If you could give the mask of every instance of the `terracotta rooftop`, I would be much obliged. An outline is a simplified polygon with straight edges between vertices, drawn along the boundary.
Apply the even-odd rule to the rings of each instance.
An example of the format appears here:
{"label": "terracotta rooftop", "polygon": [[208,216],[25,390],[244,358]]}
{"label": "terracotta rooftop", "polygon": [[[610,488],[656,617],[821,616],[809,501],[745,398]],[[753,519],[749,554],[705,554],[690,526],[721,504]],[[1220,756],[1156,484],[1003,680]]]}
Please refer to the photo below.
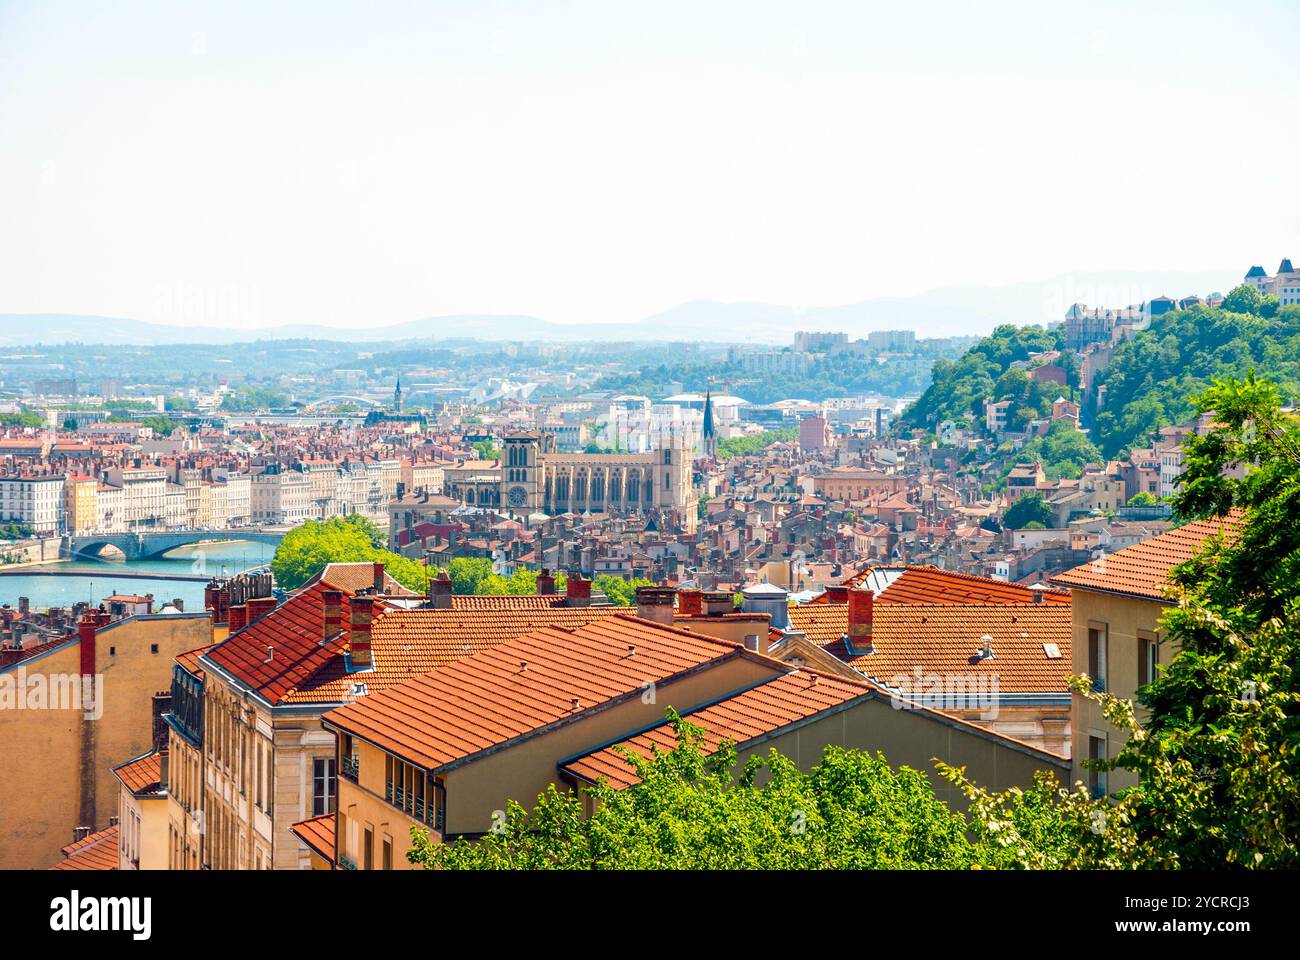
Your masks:
{"label": "terracotta rooftop", "polygon": [[649,682],[659,683],[709,663],[737,656],[753,656],[737,644],[627,616],[606,617],[567,630],[555,627],[538,630],[327,713],[325,722],[429,770],[435,770],[466,760],[482,751],[524,738],[555,724],[616,699],[637,694]]}
{"label": "terracotta rooftop", "polygon": [[178,654],[174,661],[191,674],[200,679],[204,677],[203,671],[198,661],[199,657],[214,648],[215,644],[211,644],[206,646]]}
{"label": "terracotta rooftop", "polygon": [[[178,663],[201,677],[204,665],[199,656],[247,684],[270,703],[345,703],[472,655],[481,650],[549,625],[569,629],[606,617],[635,614],[629,607],[564,607],[564,596],[455,596],[450,609],[406,608],[399,597],[387,603],[380,597],[374,607],[371,634],[373,669],[349,673],[345,655],[349,638],[350,596],[339,584],[317,578],[265,616],[216,645],[176,657]],[[323,592],[330,588],[343,590],[341,634],[324,644]],[[363,563],[369,577],[373,584],[373,567]],[[365,685],[364,695],[354,687],[359,682]]]}
{"label": "terracotta rooftop", "polygon": [[138,796],[164,796],[161,786],[161,756],[156,750],[114,767],[113,772],[128,790]]}
{"label": "terracotta rooftop", "polygon": [[119,866],[119,825],[114,825],[61,848],[64,859],[51,867],[52,870],[116,870]]}
{"label": "terracotta rooftop", "polygon": [[[762,684],[734,696],[684,715],[691,723],[704,728],[704,750],[711,755],[723,741],[728,739],[740,747],[789,726],[873,693],[873,686],[807,670],[798,670],[773,677]],[[623,747],[648,759],[654,749],[667,753],[677,745],[672,723],[665,722],[611,746],[600,748],[562,764],[561,771],[593,784],[603,776],[611,786],[621,789],[640,782],[636,772],[619,751]]]}
{"label": "terracotta rooftop", "polygon": [[290,831],[307,845],[313,851],[332,864],[335,862],[336,813],[329,813],[291,824]]}
{"label": "terracotta rooftop", "polygon": [[[925,674],[953,675],[988,674],[997,677],[999,693],[1065,693],[1071,668],[1071,606],[1047,602],[1036,604],[876,604],[872,620],[873,654],[851,653],[843,638],[848,628],[847,604],[807,604],[790,608],[790,626],[867,677],[888,686],[897,675],[913,679],[918,668]],[[991,636],[994,658],[982,660],[974,656],[984,634]],[[1059,656],[1050,657],[1045,644],[1054,644]]]}
{"label": "terracotta rooftop", "polygon": [[571,608],[546,604],[517,603],[529,597],[482,596],[453,598],[452,609],[377,609],[370,629],[375,670],[364,673],[347,674],[342,656],[334,656],[319,665],[282,698],[287,702],[346,702],[354,699],[352,681],[364,682],[369,695],[542,628],[570,629],[613,616],[631,616],[635,611],[628,608],[604,607]]}
{"label": "terracotta rooftop", "polygon": [[[325,581],[335,588],[351,594],[374,587],[373,562],[337,562],[327,564],[320,574],[308,581],[302,589],[307,589],[321,581]],[[415,592],[405,587],[385,572],[384,577],[384,593],[388,595],[403,596],[418,596]]]}
{"label": "terracotta rooftop", "polygon": [[1193,558],[1210,539],[1225,531],[1230,535],[1241,523],[1241,514],[1234,513],[1225,518],[1194,521],[1144,541],[1103,556],[1087,564],[1081,565],[1052,578],[1054,584],[1156,600],[1164,599],[1170,573],[1174,567]]}
{"label": "terracotta rooftop", "polygon": [[[994,604],[1001,603],[1021,604],[1033,602],[1034,591],[1025,586],[997,579],[950,571],[931,566],[873,565],[859,571],[842,582],[846,587],[875,589],[877,603],[969,604],[974,603]],[[1070,594],[1065,591],[1048,589],[1043,591],[1043,603],[1070,604]],[[829,597],[823,593],[809,602],[817,604],[830,603]]]}
{"label": "terracotta rooftop", "polygon": [[[328,643],[324,643],[324,615],[322,593],[327,587],[319,580],[291,597],[272,611],[208,650],[202,657],[239,679],[272,704],[283,701],[321,667],[342,654],[346,650],[347,629]],[[345,590],[341,605],[343,624],[347,624],[350,612],[349,596]]]}

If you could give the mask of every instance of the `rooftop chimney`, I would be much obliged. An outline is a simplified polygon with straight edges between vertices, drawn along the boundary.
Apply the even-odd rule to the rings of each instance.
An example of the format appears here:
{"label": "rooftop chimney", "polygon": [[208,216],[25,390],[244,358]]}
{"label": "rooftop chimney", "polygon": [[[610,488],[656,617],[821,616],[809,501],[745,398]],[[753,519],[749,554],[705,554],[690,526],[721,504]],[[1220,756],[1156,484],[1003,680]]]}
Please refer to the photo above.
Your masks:
{"label": "rooftop chimney", "polygon": [[374,600],[373,596],[356,595],[351,599],[350,608],[351,617],[350,622],[349,649],[352,666],[356,668],[367,668],[372,666],[371,643],[371,628]]}
{"label": "rooftop chimney", "polygon": [[542,568],[537,578],[537,585],[536,589],[538,595],[555,595],[555,577],[551,574],[547,568]]}
{"label": "rooftop chimney", "polygon": [[229,606],[226,611],[228,632],[233,634],[242,629],[247,625],[247,607],[243,604]]}
{"label": "rooftop chimney", "polygon": [[669,587],[653,586],[645,586],[636,588],[637,617],[670,626],[673,624],[675,590]]}
{"label": "rooftop chimney", "polygon": [[1032,602],[1037,604],[1043,602],[1044,598],[1044,593],[1046,589],[1042,583],[1036,583],[1029,588],[1032,596]]}
{"label": "rooftop chimney", "polygon": [[694,616],[699,616],[703,614],[703,592],[697,589],[683,589],[678,591],[679,612],[683,615]]}
{"label": "rooftop chimney", "polygon": [[734,595],[725,591],[708,591],[702,595],[702,612],[708,616],[720,616],[735,612]]}
{"label": "rooftop chimney", "polygon": [[591,602],[591,581],[583,578],[581,572],[575,571],[567,577],[566,596],[566,606],[571,607],[589,607]]}
{"label": "rooftop chimney", "polygon": [[385,565],[382,561],[377,561],[372,564],[373,576],[373,586],[375,594],[381,594],[385,593]]}
{"label": "rooftop chimney", "polygon": [[342,630],[342,591],[330,589],[322,592],[323,610],[323,630],[322,643],[327,643],[338,635]]}
{"label": "rooftop chimney", "polygon": [[80,657],[80,668],[82,676],[93,676],[96,672],[96,641],[97,619],[96,615],[92,613],[86,613],[81,619],[78,626]]}
{"label": "rooftop chimney", "polygon": [[436,575],[430,578],[429,583],[430,606],[434,609],[448,609],[452,608],[453,583],[445,571],[441,571]]}
{"label": "rooftop chimney", "polygon": [[275,609],[276,602],[273,596],[250,598],[246,604],[246,613],[248,624],[253,624]]}
{"label": "rooftop chimney", "polygon": [[825,595],[828,602],[832,604],[845,604],[849,602],[849,587],[843,584],[828,586],[825,591]]}
{"label": "rooftop chimney", "polygon": [[862,589],[849,589],[848,594],[848,630],[847,639],[850,649],[857,653],[874,653],[872,637],[874,597],[874,591]]}

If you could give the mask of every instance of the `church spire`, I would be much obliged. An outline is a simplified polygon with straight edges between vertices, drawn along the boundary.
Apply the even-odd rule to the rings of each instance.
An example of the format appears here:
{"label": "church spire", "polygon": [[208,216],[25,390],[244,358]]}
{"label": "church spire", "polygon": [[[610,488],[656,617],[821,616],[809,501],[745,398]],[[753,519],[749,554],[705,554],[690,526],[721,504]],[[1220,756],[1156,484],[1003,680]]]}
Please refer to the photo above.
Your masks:
{"label": "church spire", "polygon": [[395,412],[399,414],[403,413],[403,403],[402,390],[399,373],[397,379],[394,394],[394,402]]}
{"label": "church spire", "polygon": [[713,408],[711,398],[711,391],[706,390],[706,397],[703,414],[703,435],[704,455],[710,459],[716,460],[717,437],[713,414]]}

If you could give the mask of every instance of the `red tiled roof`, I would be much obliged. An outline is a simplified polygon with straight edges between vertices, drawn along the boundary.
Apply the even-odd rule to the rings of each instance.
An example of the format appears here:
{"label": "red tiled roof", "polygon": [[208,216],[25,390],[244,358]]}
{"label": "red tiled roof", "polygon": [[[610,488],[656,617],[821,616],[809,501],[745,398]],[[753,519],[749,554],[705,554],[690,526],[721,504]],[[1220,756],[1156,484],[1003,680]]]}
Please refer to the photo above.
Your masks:
{"label": "red tiled roof", "polygon": [[[876,603],[921,603],[932,604],[953,603],[1020,604],[1032,602],[1034,591],[1025,586],[991,578],[945,570],[936,567],[884,565],[867,567],[841,582],[846,586],[857,588],[885,579],[888,585],[876,594]],[[1043,591],[1043,602],[1070,604],[1069,592],[1048,589]],[[809,602],[816,603],[830,603],[825,593]]]}
{"label": "red tiled roof", "polygon": [[202,668],[198,662],[198,658],[214,648],[215,644],[212,644],[179,654],[174,658],[176,663],[196,678],[203,679],[204,675]]}
{"label": "red tiled roof", "polygon": [[295,823],[290,826],[290,831],[307,845],[313,851],[330,863],[334,864],[336,825],[336,813],[328,813]]}
{"label": "red tiled roof", "polygon": [[1052,578],[1054,584],[1127,595],[1145,599],[1164,600],[1170,573],[1173,568],[1197,555],[1211,538],[1223,533],[1230,536],[1242,523],[1241,513],[1235,512],[1224,518],[1194,521],[1144,541],[1103,556],[1092,562],[1074,568]]}
{"label": "red tiled roof", "polygon": [[[326,565],[318,575],[307,582],[302,589],[307,589],[322,581],[348,594],[354,594],[361,590],[367,590],[374,586],[373,562],[334,562]],[[399,596],[417,596],[415,592],[407,588],[385,572],[384,577],[384,594]]]}
{"label": "red tiled roof", "polygon": [[370,629],[374,670],[348,675],[343,658],[337,655],[319,666],[283,697],[286,702],[345,702],[354,699],[351,690],[353,681],[363,681],[370,694],[455,662],[544,627],[570,629],[613,616],[632,616],[635,609],[607,607],[570,608],[561,606],[516,603],[529,597],[467,596],[454,598],[452,609],[377,609]]}
{"label": "red tiled roof", "polygon": [[51,867],[52,870],[116,870],[119,866],[119,825],[114,825],[61,848],[65,858]]}
{"label": "red tiled roof", "polygon": [[571,629],[549,628],[537,631],[327,713],[324,721],[427,769],[438,769],[523,737],[619,697],[636,694],[648,682],[660,683],[681,673],[725,658],[748,655],[741,645],[631,617],[606,617]]}
{"label": "red tiled roof", "polygon": [[113,768],[114,773],[127,789],[137,796],[162,795],[161,780],[161,756],[156,750],[150,753],[126,762]]}
{"label": "red tiled roof", "polygon": [[[810,670],[797,670],[776,677],[756,687],[686,715],[691,723],[704,728],[704,750],[711,755],[724,739],[740,746],[860,697],[872,696],[874,687]],[[677,745],[672,723],[665,722],[652,729],[631,737],[618,744],[597,749],[562,765],[561,770],[588,782],[595,783],[603,776],[611,786],[621,789],[639,782],[637,774],[617,748],[626,748],[643,757],[650,757],[654,748],[667,753]]]}
{"label": "red tiled roof", "polygon": [[499,610],[507,609],[528,610],[565,607],[567,603],[565,594],[540,595],[535,594],[518,596],[492,595],[452,595],[452,609],[469,611],[482,609]]}
{"label": "red tiled roof", "polygon": [[[271,703],[280,702],[324,665],[346,650],[347,630],[323,644],[324,629],[323,590],[330,588],[319,580],[296,594],[252,624],[235,633],[203,654],[203,658],[238,678]],[[341,603],[343,623],[347,624],[350,613],[349,595],[345,592]]]}
{"label": "red tiled roof", "polygon": [[[807,604],[790,608],[791,626],[865,676],[887,685],[899,674],[912,680],[918,667],[924,674],[953,675],[996,675],[999,693],[1062,693],[1068,690],[1066,681],[1071,671],[1071,608],[1066,604],[876,604],[872,619],[873,654],[851,653],[842,638],[848,628],[847,604]],[[994,658],[983,660],[973,657],[984,635],[991,635]],[[1043,645],[1055,644],[1060,657],[1049,657]]]}

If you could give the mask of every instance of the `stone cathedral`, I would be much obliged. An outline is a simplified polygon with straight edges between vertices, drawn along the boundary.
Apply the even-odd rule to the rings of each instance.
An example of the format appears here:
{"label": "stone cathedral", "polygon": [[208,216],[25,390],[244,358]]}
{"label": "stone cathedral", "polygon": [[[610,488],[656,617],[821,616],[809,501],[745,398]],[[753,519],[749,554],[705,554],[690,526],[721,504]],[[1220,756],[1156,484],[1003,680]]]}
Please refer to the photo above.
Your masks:
{"label": "stone cathedral", "polygon": [[459,470],[448,471],[446,493],[470,506],[492,507],[522,514],[539,512],[551,515],[564,513],[625,515],[653,510],[676,511],[693,530],[698,503],[692,481],[692,459],[690,449],[674,444],[649,453],[557,453],[553,434],[530,432],[507,435],[499,464],[466,472]]}

